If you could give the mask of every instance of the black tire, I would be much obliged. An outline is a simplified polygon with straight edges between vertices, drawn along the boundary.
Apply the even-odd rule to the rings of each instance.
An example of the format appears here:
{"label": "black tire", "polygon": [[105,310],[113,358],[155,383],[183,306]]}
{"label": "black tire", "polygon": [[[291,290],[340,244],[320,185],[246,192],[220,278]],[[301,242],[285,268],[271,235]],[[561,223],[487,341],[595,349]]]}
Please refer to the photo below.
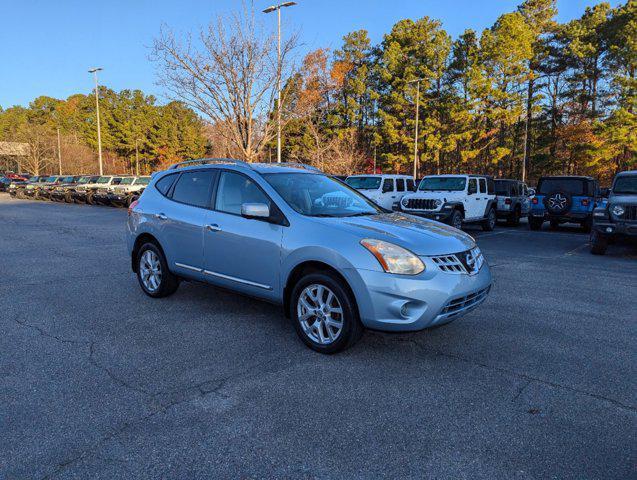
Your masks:
{"label": "black tire", "polygon": [[[154,243],[149,242],[142,245],[137,252],[136,257],[136,267],[138,281],[144,293],[153,298],[160,298],[168,296],[174,293],[179,286],[179,278],[169,270],[163,251]],[[146,286],[142,277],[142,268],[141,264],[144,253],[148,251],[153,252],[159,261],[160,267],[161,279],[157,288],[153,290]]]}
{"label": "black tire", "polygon": [[591,253],[598,255],[604,255],[607,249],[608,245],[608,239],[598,232],[596,231],[592,231],[590,237]]}
{"label": "black tire", "polygon": [[64,199],[65,203],[73,203],[74,201],[72,197],[72,192],[66,192],[64,196]]}
{"label": "black tire", "polygon": [[557,190],[547,194],[543,200],[544,205],[549,214],[556,215],[563,215],[570,211],[572,206],[572,198],[571,194],[565,191]]}
{"label": "black tire", "polygon": [[516,207],[512,213],[507,220],[507,225],[510,226],[519,226],[520,222],[521,212],[519,207]]}
{"label": "black tire", "polygon": [[550,220],[550,228],[554,230],[558,229],[558,228],[560,224],[558,220]]}
{"label": "black tire", "polygon": [[462,229],[463,215],[461,211],[456,209],[457,210],[454,210],[450,217],[448,222],[450,226],[455,227],[453,228]]}
{"label": "black tire", "polygon": [[592,219],[586,219],[581,225],[582,228],[584,232],[588,233],[591,232],[592,228]]}
{"label": "black tire", "polygon": [[[347,285],[334,274],[327,272],[313,272],[302,277],[293,288],[290,304],[290,317],[293,321],[295,330],[302,341],[311,349],[324,354],[333,354],[347,349],[359,340],[363,332],[363,327],[360,321],[355,301]],[[300,297],[305,288],[314,284],[325,286],[334,294],[340,304],[342,311],[342,321],[343,325],[338,337],[333,342],[326,345],[314,341],[304,330],[298,315],[298,305]]]}
{"label": "black tire", "polygon": [[491,208],[487,214],[486,218],[482,223],[482,229],[485,231],[489,232],[494,230],[497,220],[495,209]]}
{"label": "black tire", "polygon": [[85,203],[89,205],[94,205],[96,204],[93,198],[93,194],[94,195],[92,192],[88,192],[85,197]]}
{"label": "black tire", "polygon": [[538,231],[541,230],[544,220],[541,218],[535,218],[529,215],[528,220],[529,228],[534,231]]}

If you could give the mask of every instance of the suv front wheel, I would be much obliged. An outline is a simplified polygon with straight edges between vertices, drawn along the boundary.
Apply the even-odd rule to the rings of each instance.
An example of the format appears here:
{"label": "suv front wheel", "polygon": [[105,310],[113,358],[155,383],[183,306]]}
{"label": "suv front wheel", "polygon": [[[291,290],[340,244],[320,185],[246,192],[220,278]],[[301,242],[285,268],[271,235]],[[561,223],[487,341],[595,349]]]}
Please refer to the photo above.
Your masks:
{"label": "suv front wheel", "polygon": [[358,316],[354,300],[347,288],[339,278],[334,275],[324,272],[315,272],[303,276],[292,291],[290,306],[290,316],[293,320],[298,335],[307,346],[320,353],[329,354],[337,353],[351,346],[361,337],[363,328]]}
{"label": "suv front wheel", "polygon": [[179,278],[169,271],[165,257],[163,253],[159,247],[153,243],[145,243],[139,250],[137,254],[137,275],[139,283],[144,293],[154,298],[159,298],[168,296],[175,292],[179,285]]}
{"label": "suv front wheel", "polygon": [[608,245],[608,240],[603,235],[596,231],[592,231],[590,237],[591,253],[598,255],[604,255],[607,249]]}

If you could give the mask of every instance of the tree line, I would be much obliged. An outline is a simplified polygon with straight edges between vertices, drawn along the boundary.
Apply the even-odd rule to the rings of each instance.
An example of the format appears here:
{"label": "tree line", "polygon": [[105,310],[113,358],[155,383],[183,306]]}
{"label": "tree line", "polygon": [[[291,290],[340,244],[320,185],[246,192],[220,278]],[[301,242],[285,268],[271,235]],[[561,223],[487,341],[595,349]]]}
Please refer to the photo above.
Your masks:
{"label": "tree line", "polygon": [[[193,110],[178,102],[170,102],[165,105],[158,105],[155,98],[137,90],[124,90],[117,92],[102,86],[99,91],[101,131],[101,138],[106,173],[134,173],[147,174],[152,171],[183,159],[201,157],[205,153],[208,140],[205,133],[205,124]],[[6,168],[15,168],[15,160],[20,162],[20,169],[36,174],[45,173],[58,173],[61,156],[62,173],[95,173],[97,169],[97,145],[96,106],[94,94],[75,94],[64,100],[43,96],[37,98],[26,107],[16,106],[0,111],[0,140],[27,143],[30,153],[27,157],[15,159],[4,158]]]}
{"label": "tree line", "polygon": [[[637,121],[635,117],[637,49],[637,0],[630,0],[614,8],[605,2],[586,9],[579,18],[559,24],[555,0],[525,0],[514,11],[502,14],[492,26],[479,33],[468,29],[454,39],[445,31],[440,21],[427,17],[399,21],[374,45],[365,29],[346,34],[339,49],[316,49],[295,62],[299,36],[291,35],[283,41],[281,61],[277,59],[276,38],[248,6],[229,17],[219,17],[195,35],[176,36],[164,25],[150,52],[160,84],[172,101],[164,106],[139,91],[99,89],[104,151],[112,168],[135,170],[138,157],[146,172],[177,160],[206,155],[238,158],[250,161],[273,161],[276,157],[275,123],[279,109],[283,123],[283,160],[308,162],[334,174],[373,171],[412,173],[416,162],[417,175],[450,172],[475,172],[534,180],[542,174],[592,174],[607,183],[615,172],[635,167],[637,154]],[[28,108],[14,107],[0,112],[0,140],[27,141],[33,145],[42,137],[52,160],[58,127],[65,145],[90,156],[96,149],[95,107],[93,95],[75,95],[65,100],[38,97]],[[277,100],[276,86],[280,78],[284,87],[280,105]]]}

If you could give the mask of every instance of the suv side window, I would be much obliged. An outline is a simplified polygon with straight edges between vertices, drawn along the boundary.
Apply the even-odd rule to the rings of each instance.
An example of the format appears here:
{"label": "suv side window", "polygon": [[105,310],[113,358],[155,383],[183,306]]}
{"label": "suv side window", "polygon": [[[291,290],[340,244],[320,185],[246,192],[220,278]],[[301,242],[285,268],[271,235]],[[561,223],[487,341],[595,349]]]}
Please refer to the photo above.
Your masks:
{"label": "suv side window", "polygon": [[216,196],[215,206],[215,210],[236,215],[241,215],[241,206],[245,203],[262,203],[267,205],[272,208],[270,200],[257,185],[255,182],[246,176],[235,172],[223,171],[220,178]]}
{"label": "suv side window", "polygon": [[198,207],[205,208],[209,206],[210,200],[210,191],[215,172],[211,170],[202,170],[182,173],[175,185],[172,196],[172,199],[178,202]]}
{"label": "suv side window", "polygon": [[484,178],[480,178],[479,181],[479,193],[487,193],[486,181]]}
{"label": "suv side window", "polygon": [[407,190],[410,191],[415,192],[416,190],[416,186],[414,180],[410,179],[407,179],[406,184]]}
{"label": "suv side window", "polygon": [[404,179],[396,179],[396,183],[397,191],[401,192],[405,191],[405,183]]}
{"label": "suv side window", "polygon": [[179,174],[170,174],[163,177],[156,182],[155,187],[162,195],[167,196],[168,192],[173,184],[178,175]]}
{"label": "suv side window", "polygon": [[123,178],[117,177],[115,178],[113,178],[111,182],[111,185],[119,185],[121,183],[122,179]]}
{"label": "suv side window", "polygon": [[390,192],[394,191],[393,179],[385,179],[382,186],[382,193]]}
{"label": "suv side window", "polygon": [[477,182],[475,178],[470,178],[468,184],[468,194],[478,193],[477,192]]}
{"label": "suv side window", "polygon": [[487,193],[490,195],[495,195],[495,183],[494,179],[490,177],[491,178],[487,178]]}

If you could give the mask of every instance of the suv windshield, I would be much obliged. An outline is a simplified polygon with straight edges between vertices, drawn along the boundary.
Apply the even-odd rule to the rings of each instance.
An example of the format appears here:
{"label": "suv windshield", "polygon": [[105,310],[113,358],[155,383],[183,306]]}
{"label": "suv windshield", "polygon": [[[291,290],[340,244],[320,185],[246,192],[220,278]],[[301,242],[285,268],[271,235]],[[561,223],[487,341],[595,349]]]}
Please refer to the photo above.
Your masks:
{"label": "suv windshield", "polygon": [[105,184],[109,182],[111,178],[112,177],[101,177],[94,183],[101,184]]}
{"label": "suv windshield", "polygon": [[540,194],[549,194],[555,191],[561,191],[566,192],[572,195],[588,195],[587,186],[588,182],[584,179],[570,178],[546,178],[540,180],[538,189]]}
{"label": "suv windshield", "polygon": [[68,176],[70,177],[65,177],[61,178],[61,182],[64,183],[70,183],[74,182],[74,177],[72,176]]}
{"label": "suv windshield", "polygon": [[425,177],[420,184],[418,190],[423,191],[462,191],[465,189],[466,181],[466,177]]}
{"label": "suv windshield", "polygon": [[135,181],[135,185],[148,185],[150,181],[150,177],[140,177]]}
{"label": "suv windshield", "polygon": [[132,184],[135,178],[133,177],[126,177],[121,179],[120,185],[128,185]]}
{"label": "suv windshield", "polygon": [[293,173],[274,173],[262,175],[266,180],[286,202],[289,206],[299,213],[309,216],[324,217],[344,217],[362,215],[372,215],[384,212],[382,210],[355,190],[328,176],[319,174]]}
{"label": "suv windshield", "polygon": [[353,188],[357,189],[370,190],[375,190],[379,188],[381,183],[381,177],[373,177],[349,177],[344,181]]}
{"label": "suv windshield", "polygon": [[623,175],[616,178],[612,191],[613,194],[637,194],[637,175]]}
{"label": "suv windshield", "polygon": [[58,177],[54,176],[52,176],[47,178],[46,177],[46,182],[54,182],[56,181]]}

